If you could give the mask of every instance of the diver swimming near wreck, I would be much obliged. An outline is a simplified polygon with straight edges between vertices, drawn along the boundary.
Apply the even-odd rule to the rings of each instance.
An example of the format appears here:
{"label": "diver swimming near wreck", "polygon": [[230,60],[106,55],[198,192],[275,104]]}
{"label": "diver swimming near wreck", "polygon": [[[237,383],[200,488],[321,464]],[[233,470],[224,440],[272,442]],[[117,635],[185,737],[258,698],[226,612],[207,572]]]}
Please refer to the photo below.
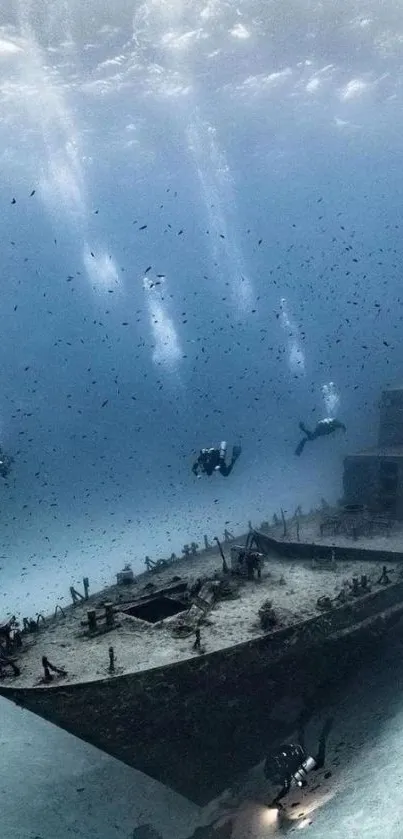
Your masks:
{"label": "diver swimming near wreck", "polygon": [[303,732],[300,733],[299,742],[283,744],[277,750],[266,757],[264,768],[265,777],[274,785],[282,784],[280,791],[268,806],[281,807],[280,801],[285,797],[292,788],[306,786],[306,777],[312,771],[316,771],[324,767],[325,761],[327,740],[333,724],[333,718],[328,718],[325,723],[319,738],[318,749],[315,757],[311,756],[305,748]]}
{"label": "diver swimming near wreck", "polygon": [[325,418],[325,419],[318,421],[313,431],[311,431],[306,427],[304,423],[300,422],[299,427],[305,436],[302,438],[295,451],[296,456],[300,456],[307,442],[312,441],[320,437],[329,435],[340,429],[346,432],[346,426],[338,420],[333,418]]}
{"label": "diver swimming near wreck", "polygon": [[192,467],[192,471],[196,477],[200,478],[202,473],[210,476],[217,470],[220,474],[226,477],[230,474],[236,462],[240,455],[242,450],[240,445],[233,445],[232,456],[230,463],[226,464],[227,442],[222,441],[219,448],[205,448],[201,449],[198,457]]}
{"label": "diver swimming near wreck", "polygon": [[309,773],[323,768],[325,764],[326,752],[326,745],[333,723],[333,718],[329,717],[326,721],[320,734],[317,754],[313,758],[307,751],[304,744],[304,732],[300,732],[298,743],[284,743],[277,751],[273,752],[266,757],[264,768],[265,777],[274,785],[281,784],[281,790],[270,803],[268,807],[281,807],[280,802],[292,788],[306,786],[306,778]]}

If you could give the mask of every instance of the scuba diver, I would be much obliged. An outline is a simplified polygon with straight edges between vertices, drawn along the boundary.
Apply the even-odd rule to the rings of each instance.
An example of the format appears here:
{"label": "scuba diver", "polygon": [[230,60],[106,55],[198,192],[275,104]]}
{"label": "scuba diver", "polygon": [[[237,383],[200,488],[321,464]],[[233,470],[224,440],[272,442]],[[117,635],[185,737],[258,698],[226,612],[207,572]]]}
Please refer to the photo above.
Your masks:
{"label": "scuba diver", "polygon": [[325,419],[318,421],[313,431],[311,431],[301,422],[299,423],[299,427],[305,436],[302,438],[295,451],[296,456],[300,456],[304,448],[307,441],[312,441],[319,437],[331,434],[340,429],[346,432],[346,426],[338,420],[333,418],[325,418]]}
{"label": "scuba diver", "polygon": [[265,761],[264,768],[265,777],[274,785],[282,784],[281,789],[277,796],[270,802],[269,807],[282,807],[280,802],[292,788],[298,787],[302,788],[307,785],[306,776],[312,771],[316,771],[323,768],[325,762],[326,742],[333,724],[333,718],[329,718],[324,725],[319,738],[318,751],[314,758],[305,750],[303,730],[300,734],[298,744],[282,744],[278,750],[268,755]]}
{"label": "scuba diver", "polygon": [[5,479],[8,477],[11,467],[12,463],[14,462],[14,458],[12,456],[4,454],[0,447],[0,476]]}
{"label": "scuba diver", "polygon": [[224,440],[218,448],[201,449],[198,457],[192,467],[192,471],[196,477],[200,478],[202,473],[211,476],[216,470],[225,477],[230,474],[236,461],[239,457],[242,451],[240,445],[233,446],[231,461],[227,465],[226,460],[227,444]]}

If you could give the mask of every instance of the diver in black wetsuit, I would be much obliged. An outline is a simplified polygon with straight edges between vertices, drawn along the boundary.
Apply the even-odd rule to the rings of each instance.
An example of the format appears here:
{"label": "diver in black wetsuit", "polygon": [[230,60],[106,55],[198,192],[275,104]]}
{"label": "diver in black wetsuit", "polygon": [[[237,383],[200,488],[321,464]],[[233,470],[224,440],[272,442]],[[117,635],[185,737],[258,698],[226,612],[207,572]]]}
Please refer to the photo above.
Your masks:
{"label": "diver in black wetsuit", "polygon": [[282,784],[281,790],[269,806],[280,806],[280,800],[285,797],[292,787],[306,787],[306,777],[309,772],[321,769],[325,765],[326,743],[334,721],[330,717],[325,723],[320,735],[317,754],[314,758],[308,754],[303,743],[303,731],[300,736],[300,742],[296,744],[284,744],[275,752],[267,756],[264,767],[265,776],[273,785]]}
{"label": "diver in black wetsuit", "polygon": [[227,465],[226,460],[226,452],[227,446],[226,442],[222,442],[219,448],[201,449],[198,457],[192,467],[192,471],[197,477],[201,477],[201,474],[212,475],[215,470],[224,476],[228,476],[231,472],[236,461],[239,457],[241,453],[241,446],[234,446],[233,448],[231,461]]}
{"label": "diver in black wetsuit", "polygon": [[302,439],[295,450],[295,455],[300,456],[307,441],[312,441],[319,437],[328,435],[333,433],[337,430],[340,429],[346,432],[346,426],[338,420],[333,418],[326,418],[317,422],[315,429],[311,432],[301,421],[298,426],[305,435]]}

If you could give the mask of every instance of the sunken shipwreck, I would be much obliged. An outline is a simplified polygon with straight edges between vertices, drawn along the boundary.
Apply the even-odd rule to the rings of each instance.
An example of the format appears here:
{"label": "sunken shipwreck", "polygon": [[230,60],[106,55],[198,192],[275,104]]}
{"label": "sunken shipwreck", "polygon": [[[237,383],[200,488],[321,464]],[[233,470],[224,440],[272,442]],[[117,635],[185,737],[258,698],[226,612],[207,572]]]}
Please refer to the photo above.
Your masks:
{"label": "sunken shipwreck", "polygon": [[184,546],[182,557],[156,561],[146,557],[146,572],[136,576],[129,565],[117,574],[116,584],[93,595],[89,580],[85,577],[81,593],[71,588],[72,603],[51,615],[5,621],[0,628],[0,694],[132,766],[160,780],[201,805],[218,795],[238,772],[242,773],[291,733],[304,705],[321,687],[341,678],[368,651],[376,652],[378,640],[403,617],[403,389],[383,393],[378,447],[370,452],[347,457],[344,466],[344,498],[336,508],[323,503],[321,509],[304,515],[299,507],[290,518],[282,513],[237,539],[226,530],[222,540],[206,541],[202,551],[195,542]]}

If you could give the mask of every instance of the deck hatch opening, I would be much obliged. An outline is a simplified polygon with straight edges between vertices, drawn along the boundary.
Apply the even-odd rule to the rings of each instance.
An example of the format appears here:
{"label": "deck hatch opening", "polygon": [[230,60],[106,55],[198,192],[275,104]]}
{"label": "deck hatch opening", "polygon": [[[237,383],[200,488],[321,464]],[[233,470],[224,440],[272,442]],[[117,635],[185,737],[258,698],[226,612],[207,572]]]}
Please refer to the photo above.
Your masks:
{"label": "deck hatch opening", "polygon": [[162,595],[161,595],[144,602],[133,605],[123,610],[129,615],[150,623],[154,623],[175,615],[187,610],[188,606],[181,602]]}

